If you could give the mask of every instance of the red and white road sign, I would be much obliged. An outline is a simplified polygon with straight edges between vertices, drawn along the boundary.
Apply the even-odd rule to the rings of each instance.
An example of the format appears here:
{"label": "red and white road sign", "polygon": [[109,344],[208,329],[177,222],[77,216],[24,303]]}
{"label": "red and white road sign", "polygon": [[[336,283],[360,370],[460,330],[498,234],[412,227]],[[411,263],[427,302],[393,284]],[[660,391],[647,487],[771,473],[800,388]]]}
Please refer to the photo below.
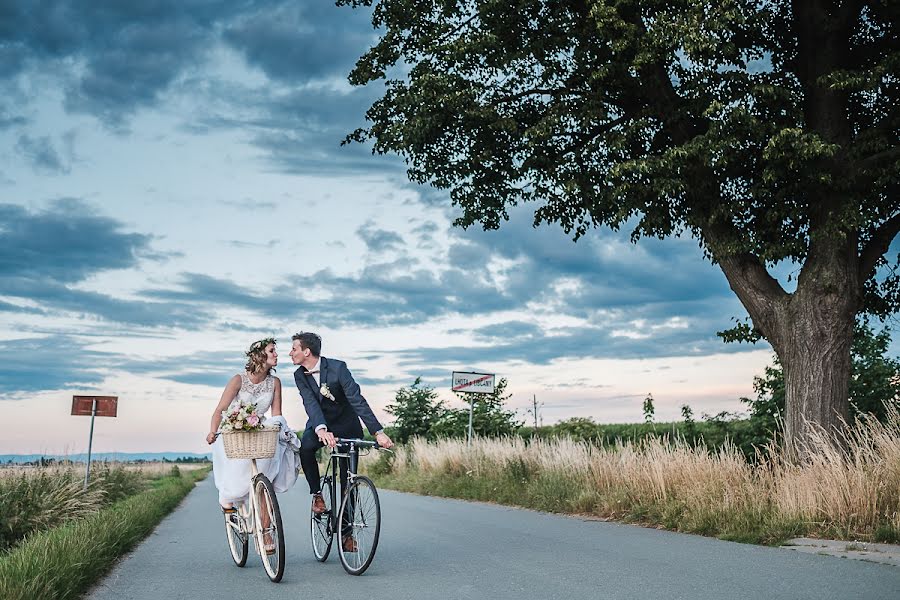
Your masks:
{"label": "red and white road sign", "polygon": [[452,372],[452,391],[457,392],[484,393],[490,394],[494,393],[495,385],[495,374],[467,372]]}

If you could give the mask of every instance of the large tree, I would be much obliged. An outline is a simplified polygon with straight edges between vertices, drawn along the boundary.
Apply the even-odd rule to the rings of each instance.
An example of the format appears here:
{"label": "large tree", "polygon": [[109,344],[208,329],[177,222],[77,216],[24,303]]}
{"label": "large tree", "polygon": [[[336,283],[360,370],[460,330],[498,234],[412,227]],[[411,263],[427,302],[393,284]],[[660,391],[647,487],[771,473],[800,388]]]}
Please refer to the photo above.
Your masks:
{"label": "large tree", "polygon": [[[785,420],[787,441],[796,449],[806,440],[809,422],[831,428],[847,417],[851,339],[856,315],[865,310],[885,315],[897,309],[896,276],[876,280],[875,274],[900,227],[900,144],[900,80],[900,3],[895,1],[631,0],[380,0],[371,13],[380,38],[350,73],[350,82],[362,86],[384,80],[384,93],[366,113],[370,125],[351,134],[347,140],[374,141],[374,152],[402,154],[412,180],[450,190],[451,201],[462,209],[457,225],[499,228],[512,204],[535,201],[535,225],[556,222],[577,239],[595,226],[632,227],[632,239],[691,234],[722,272],[752,319],[752,327],[772,345],[784,370],[787,400]],[[795,291],[786,289],[769,271],[781,262],[799,267]],[[338,0],[339,4],[370,5],[372,0]]]}

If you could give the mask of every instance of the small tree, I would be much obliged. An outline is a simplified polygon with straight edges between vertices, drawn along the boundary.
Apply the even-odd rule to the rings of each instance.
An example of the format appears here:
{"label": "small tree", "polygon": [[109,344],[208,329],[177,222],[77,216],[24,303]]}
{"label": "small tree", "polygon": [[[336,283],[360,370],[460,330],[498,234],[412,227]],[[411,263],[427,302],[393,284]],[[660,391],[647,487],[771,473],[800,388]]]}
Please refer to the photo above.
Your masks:
{"label": "small tree", "polygon": [[681,406],[681,412],[683,419],[685,436],[693,440],[696,438],[696,424],[693,415],[693,411],[689,405],[685,404]]}
{"label": "small tree", "polygon": [[648,393],[647,397],[643,400],[643,411],[644,419],[645,423],[650,424],[653,422],[655,412],[654,403],[653,399],[652,394]]}
{"label": "small tree", "polygon": [[400,388],[396,393],[394,403],[388,405],[385,409],[387,413],[395,417],[392,427],[393,431],[393,436],[398,442],[403,443],[415,436],[429,437],[431,429],[444,410],[444,403],[438,399],[438,395],[434,388],[427,386],[421,386],[421,377],[417,377],[412,385],[408,387]]}
{"label": "small tree", "polygon": [[[511,394],[504,394],[508,383],[506,379],[500,378],[492,394],[478,394],[474,404],[473,421],[473,431],[475,435],[487,437],[497,437],[507,435],[514,435],[525,422],[516,418],[515,411],[505,409],[504,404],[511,398]],[[446,409],[430,431],[436,437],[466,437],[470,412],[468,408]],[[469,399],[458,393],[457,395],[467,403]]]}

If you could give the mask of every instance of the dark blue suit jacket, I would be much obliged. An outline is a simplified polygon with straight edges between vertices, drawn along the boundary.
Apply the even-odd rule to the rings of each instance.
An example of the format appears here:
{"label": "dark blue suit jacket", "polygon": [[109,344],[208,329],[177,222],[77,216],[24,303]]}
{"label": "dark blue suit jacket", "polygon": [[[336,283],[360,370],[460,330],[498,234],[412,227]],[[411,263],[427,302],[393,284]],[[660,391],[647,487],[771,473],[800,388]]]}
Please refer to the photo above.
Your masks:
{"label": "dark blue suit jacket", "polygon": [[[359,386],[353,378],[345,362],[320,356],[320,385],[316,385],[315,378],[302,366],[294,372],[295,381],[302,398],[308,418],[306,429],[313,429],[324,424],[331,431],[336,431],[341,435],[348,436],[352,430],[359,429],[360,418],[371,434],[378,432],[382,427],[363,396]],[[326,384],[335,400],[331,400],[322,396],[320,392],[321,384]]]}

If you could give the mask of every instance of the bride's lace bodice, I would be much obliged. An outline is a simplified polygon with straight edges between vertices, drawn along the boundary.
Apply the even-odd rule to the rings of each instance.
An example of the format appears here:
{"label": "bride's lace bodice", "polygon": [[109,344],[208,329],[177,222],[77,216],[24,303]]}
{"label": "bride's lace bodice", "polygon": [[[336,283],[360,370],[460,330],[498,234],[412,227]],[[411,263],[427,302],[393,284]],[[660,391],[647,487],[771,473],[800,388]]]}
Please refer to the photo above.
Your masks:
{"label": "bride's lace bodice", "polygon": [[257,413],[261,415],[268,412],[273,400],[275,385],[275,377],[270,374],[261,382],[257,384],[251,382],[246,372],[240,374],[241,380],[241,387],[237,395],[231,404],[232,407],[242,402],[246,404],[254,402],[257,406]]}

